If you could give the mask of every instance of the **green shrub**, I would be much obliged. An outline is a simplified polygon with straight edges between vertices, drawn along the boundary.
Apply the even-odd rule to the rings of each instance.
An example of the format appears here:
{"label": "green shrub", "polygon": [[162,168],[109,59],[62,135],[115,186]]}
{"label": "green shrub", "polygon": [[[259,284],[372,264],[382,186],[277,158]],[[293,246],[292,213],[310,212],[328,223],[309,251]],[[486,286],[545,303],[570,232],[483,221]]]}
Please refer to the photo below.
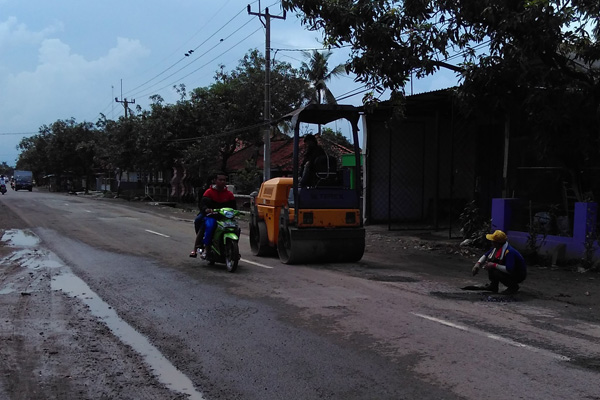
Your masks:
{"label": "green shrub", "polygon": [[485,235],[489,233],[491,229],[491,220],[484,217],[474,201],[470,201],[465,207],[459,217],[459,221],[461,226],[460,230],[464,239],[468,239],[471,245],[480,248],[486,248],[489,246],[489,242],[485,239]]}

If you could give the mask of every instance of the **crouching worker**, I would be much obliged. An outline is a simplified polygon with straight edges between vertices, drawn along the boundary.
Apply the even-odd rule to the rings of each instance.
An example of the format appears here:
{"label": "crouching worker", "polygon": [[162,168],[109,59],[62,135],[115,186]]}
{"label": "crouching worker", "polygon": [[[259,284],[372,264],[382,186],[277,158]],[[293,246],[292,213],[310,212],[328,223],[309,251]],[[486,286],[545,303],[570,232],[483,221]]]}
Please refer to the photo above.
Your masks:
{"label": "crouching worker", "polygon": [[492,248],[481,257],[476,263],[472,269],[473,276],[477,274],[480,268],[487,270],[490,283],[485,286],[485,289],[497,293],[499,289],[499,282],[508,287],[501,293],[506,294],[513,294],[518,292],[519,288],[519,284],[525,280],[527,273],[525,260],[521,254],[507,242],[507,236],[502,230],[496,230],[494,233],[486,235],[486,239],[492,242]]}

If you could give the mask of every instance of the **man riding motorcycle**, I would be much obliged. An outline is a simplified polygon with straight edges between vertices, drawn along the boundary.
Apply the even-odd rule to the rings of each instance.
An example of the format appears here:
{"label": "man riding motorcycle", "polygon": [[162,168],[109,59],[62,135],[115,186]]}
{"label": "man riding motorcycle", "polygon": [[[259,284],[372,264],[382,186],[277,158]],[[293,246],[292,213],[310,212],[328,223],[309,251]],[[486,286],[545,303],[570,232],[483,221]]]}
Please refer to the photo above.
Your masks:
{"label": "man riding motorcycle", "polygon": [[[235,209],[236,205],[235,197],[232,192],[227,189],[227,174],[219,172],[214,175],[214,184],[205,191],[201,200],[200,206],[202,218],[201,227],[197,227],[197,236],[193,251],[190,253],[190,257],[196,257],[196,252],[199,247],[203,248],[201,257],[205,259],[209,250],[213,234],[216,227],[216,220],[210,215],[214,209],[229,207]],[[199,245],[200,239],[202,239],[200,247]]]}
{"label": "man riding motorcycle", "polygon": [[0,190],[2,194],[5,194],[7,190],[6,185],[6,179],[4,175],[1,175],[0,178]]}

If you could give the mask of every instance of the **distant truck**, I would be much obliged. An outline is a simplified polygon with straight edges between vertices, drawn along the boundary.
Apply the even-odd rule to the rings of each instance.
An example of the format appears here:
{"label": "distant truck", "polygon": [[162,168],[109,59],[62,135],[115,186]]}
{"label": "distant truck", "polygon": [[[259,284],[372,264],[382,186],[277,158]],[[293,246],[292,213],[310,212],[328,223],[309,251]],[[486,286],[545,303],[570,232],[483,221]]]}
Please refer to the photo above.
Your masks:
{"label": "distant truck", "polygon": [[15,170],[13,177],[15,180],[15,190],[17,191],[21,189],[27,190],[31,192],[33,185],[33,176],[31,171]]}

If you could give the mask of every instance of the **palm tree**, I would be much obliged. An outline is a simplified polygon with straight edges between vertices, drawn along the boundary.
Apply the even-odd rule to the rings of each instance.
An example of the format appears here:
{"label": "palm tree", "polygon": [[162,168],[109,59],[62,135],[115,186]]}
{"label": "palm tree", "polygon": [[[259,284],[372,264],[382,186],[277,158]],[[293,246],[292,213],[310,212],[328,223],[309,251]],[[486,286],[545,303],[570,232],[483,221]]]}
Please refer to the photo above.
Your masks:
{"label": "palm tree", "polygon": [[300,69],[302,73],[311,83],[315,90],[315,98],[312,99],[318,104],[337,104],[336,100],[332,93],[327,86],[327,82],[331,80],[332,77],[338,76],[345,72],[345,65],[341,64],[329,71],[328,66],[328,60],[332,53],[331,51],[326,51],[312,50],[312,52],[305,51],[304,54],[308,61],[309,62],[302,62]]}

